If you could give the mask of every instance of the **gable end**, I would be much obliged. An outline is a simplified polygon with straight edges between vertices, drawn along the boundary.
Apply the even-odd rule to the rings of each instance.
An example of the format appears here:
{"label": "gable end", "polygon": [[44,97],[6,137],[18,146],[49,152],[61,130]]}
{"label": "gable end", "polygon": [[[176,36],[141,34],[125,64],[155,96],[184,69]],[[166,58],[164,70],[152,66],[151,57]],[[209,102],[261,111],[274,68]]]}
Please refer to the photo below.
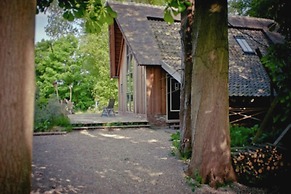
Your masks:
{"label": "gable end", "polygon": [[110,75],[113,79],[113,77],[118,77],[119,75],[119,70],[121,63],[122,59],[122,55],[124,46],[124,39],[120,30],[115,20],[114,23],[115,24],[110,25],[109,28],[109,34],[110,60]]}

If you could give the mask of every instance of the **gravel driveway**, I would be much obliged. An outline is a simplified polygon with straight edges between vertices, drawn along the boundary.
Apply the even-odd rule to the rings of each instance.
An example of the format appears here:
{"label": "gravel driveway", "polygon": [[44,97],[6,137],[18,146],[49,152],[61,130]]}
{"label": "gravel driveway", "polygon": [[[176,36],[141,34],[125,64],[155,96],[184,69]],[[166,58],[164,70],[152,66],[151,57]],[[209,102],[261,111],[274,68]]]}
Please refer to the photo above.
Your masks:
{"label": "gravel driveway", "polygon": [[[137,194],[141,193],[166,194],[183,194],[192,193],[191,188],[185,181],[183,170],[187,165],[171,155],[171,147],[170,134],[176,132],[175,130],[163,129],[156,130],[145,128],[134,129],[111,130],[105,129],[76,131],[63,135],[39,136],[34,136],[33,140],[32,189],[31,194],[38,194],[42,193],[49,194],[67,193],[102,194]],[[215,190],[206,185],[196,189],[194,193],[199,194],[205,193],[210,194],[262,194],[267,193],[262,190],[244,186],[235,182],[235,184]]]}
{"label": "gravel driveway", "polygon": [[74,131],[65,135],[39,136],[34,136],[33,141],[33,158],[32,193],[94,193],[98,194],[137,193],[192,193],[191,190],[184,177],[183,168],[185,164],[170,155],[171,149],[170,134],[174,130],[157,130],[141,128],[139,129],[105,130],[79,131]]}

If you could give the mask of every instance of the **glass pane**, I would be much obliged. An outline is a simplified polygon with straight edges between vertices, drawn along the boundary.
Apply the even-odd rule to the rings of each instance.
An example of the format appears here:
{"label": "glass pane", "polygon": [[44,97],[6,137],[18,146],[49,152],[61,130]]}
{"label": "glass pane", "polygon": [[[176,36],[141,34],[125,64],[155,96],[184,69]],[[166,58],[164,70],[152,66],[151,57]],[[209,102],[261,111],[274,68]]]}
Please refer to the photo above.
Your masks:
{"label": "glass pane", "polygon": [[236,40],[242,49],[245,53],[254,53],[254,52],[247,42],[243,37],[235,37]]}

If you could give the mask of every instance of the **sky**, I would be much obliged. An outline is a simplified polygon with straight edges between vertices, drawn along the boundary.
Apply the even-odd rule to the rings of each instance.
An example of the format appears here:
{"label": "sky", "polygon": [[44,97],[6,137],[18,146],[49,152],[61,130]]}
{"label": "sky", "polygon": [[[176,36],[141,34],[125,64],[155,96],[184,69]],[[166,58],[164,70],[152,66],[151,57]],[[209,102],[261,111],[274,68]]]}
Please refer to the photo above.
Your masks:
{"label": "sky", "polygon": [[43,39],[49,39],[49,37],[45,34],[45,30],[44,28],[47,24],[47,16],[45,15],[46,14],[40,13],[36,15],[36,19],[35,32],[35,42],[39,42],[40,41]]}

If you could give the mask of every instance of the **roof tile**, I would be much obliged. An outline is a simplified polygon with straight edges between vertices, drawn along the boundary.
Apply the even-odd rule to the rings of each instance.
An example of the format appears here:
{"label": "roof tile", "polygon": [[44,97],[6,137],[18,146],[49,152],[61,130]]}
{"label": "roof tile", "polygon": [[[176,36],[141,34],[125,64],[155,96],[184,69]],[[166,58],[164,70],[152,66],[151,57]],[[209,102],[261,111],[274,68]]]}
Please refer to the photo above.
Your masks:
{"label": "roof tile", "polygon": [[[133,52],[138,63],[142,65],[167,65],[166,72],[171,73],[181,72],[181,43],[179,31],[180,29],[180,21],[170,25],[163,21],[163,8],[136,4],[109,3],[118,14],[117,22],[121,30]],[[228,36],[229,40],[229,96],[270,96],[270,80],[257,55],[245,54],[235,40],[233,36],[243,36],[253,50],[259,48],[262,54],[266,54],[269,42],[265,32],[267,30],[267,26],[273,22],[272,20],[246,17],[229,17],[229,32]],[[169,68],[173,71],[169,72]]]}

